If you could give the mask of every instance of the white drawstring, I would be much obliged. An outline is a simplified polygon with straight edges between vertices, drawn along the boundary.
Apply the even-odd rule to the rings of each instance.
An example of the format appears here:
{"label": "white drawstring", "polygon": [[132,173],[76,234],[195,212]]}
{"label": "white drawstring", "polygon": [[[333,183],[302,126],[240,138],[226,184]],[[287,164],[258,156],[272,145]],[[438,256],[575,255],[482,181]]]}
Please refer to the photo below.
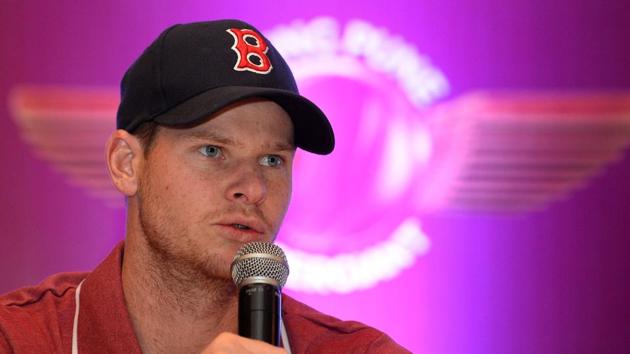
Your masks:
{"label": "white drawstring", "polygon": [[284,349],[286,350],[288,354],[292,354],[286,329],[284,323],[283,319],[281,319],[280,326],[281,336]]}
{"label": "white drawstring", "polygon": [[78,284],[75,294],[75,310],[73,327],[72,342],[72,354],[78,354],[78,321],[80,306],[80,295],[81,287],[85,279]]}

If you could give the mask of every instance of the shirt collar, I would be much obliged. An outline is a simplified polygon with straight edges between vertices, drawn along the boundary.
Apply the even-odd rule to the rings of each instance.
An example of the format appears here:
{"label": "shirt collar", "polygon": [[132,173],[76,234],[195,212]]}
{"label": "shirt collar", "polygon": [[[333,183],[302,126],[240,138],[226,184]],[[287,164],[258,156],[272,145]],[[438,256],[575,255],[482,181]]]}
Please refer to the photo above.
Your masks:
{"label": "shirt collar", "polygon": [[78,352],[82,354],[87,353],[121,353],[138,354],[142,353],[134,332],[124,299],[121,276],[122,272],[122,263],[124,252],[124,242],[120,242],[103,262],[91,273],[87,277],[82,285],[78,323]]}
{"label": "shirt collar", "polygon": [[[122,264],[124,253],[124,241],[121,241],[95,270],[88,275],[81,286],[80,302],[78,321],[78,352],[82,354],[91,353],[115,353],[142,354],[141,350],[131,323],[130,317],[126,307],[122,285]],[[282,335],[285,349],[291,353],[288,337],[283,322],[282,324]],[[283,294],[283,303],[288,299],[292,301],[289,297]]]}

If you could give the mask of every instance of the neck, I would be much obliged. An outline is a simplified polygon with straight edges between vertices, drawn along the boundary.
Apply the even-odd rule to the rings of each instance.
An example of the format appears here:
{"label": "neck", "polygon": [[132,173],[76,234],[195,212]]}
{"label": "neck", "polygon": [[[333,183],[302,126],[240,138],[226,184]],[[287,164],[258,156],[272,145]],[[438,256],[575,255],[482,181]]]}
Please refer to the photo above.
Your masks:
{"label": "neck", "polygon": [[223,279],[211,279],[195,270],[179,266],[151,251],[144,238],[136,236],[128,235],[125,246],[125,255],[123,260],[122,279],[124,294],[131,320],[140,345],[144,353],[183,353],[200,352],[206,346],[221,332],[237,332],[237,292],[231,281]]}

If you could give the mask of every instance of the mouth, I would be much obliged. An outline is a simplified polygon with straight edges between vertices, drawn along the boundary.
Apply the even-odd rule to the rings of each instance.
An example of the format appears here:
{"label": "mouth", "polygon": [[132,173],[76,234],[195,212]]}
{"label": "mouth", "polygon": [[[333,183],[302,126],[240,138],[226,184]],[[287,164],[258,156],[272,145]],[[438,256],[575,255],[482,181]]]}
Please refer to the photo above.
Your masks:
{"label": "mouth", "polygon": [[232,224],[232,228],[233,227],[240,230],[253,230],[253,229],[246,225],[240,224],[234,223],[236,224]]}
{"label": "mouth", "polygon": [[231,222],[218,224],[223,228],[222,236],[223,235],[226,237],[234,240],[240,243],[244,243],[263,240],[266,234],[258,230],[255,225],[249,224],[244,224],[242,220],[241,222],[237,223]]}
{"label": "mouth", "polygon": [[255,223],[246,223],[241,220],[238,222],[234,222],[234,221],[219,223],[223,226],[231,229],[237,232],[241,232],[253,234],[263,234],[264,232],[262,226]]}
{"label": "mouth", "polygon": [[269,233],[268,228],[264,222],[258,218],[242,216],[243,215],[236,215],[232,216],[229,216],[216,221],[216,225],[221,226],[226,236],[234,238],[238,240],[253,241],[264,238]]}

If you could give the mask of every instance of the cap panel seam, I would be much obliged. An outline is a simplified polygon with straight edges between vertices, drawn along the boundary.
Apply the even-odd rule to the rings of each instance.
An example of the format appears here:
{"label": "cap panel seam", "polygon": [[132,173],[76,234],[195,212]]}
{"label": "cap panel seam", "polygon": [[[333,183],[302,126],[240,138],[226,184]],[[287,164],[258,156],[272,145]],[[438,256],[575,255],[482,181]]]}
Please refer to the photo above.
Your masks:
{"label": "cap panel seam", "polygon": [[[167,107],[168,106],[167,101],[166,95],[164,90],[163,79],[164,76],[162,71],[163,71],[162,65],[163,61],[163,52],[164,43],[167,37],[173,29],[179,26],[179,23],[171,27],[165,31],[159,43],[158,51],[159,51],[157,58],[157,67],[158,82],[159,90],[163,105]],[[153,113],[151,118],[152,120],[166,110],[168,109],[164,107],[160,107],[159,111]]]}

